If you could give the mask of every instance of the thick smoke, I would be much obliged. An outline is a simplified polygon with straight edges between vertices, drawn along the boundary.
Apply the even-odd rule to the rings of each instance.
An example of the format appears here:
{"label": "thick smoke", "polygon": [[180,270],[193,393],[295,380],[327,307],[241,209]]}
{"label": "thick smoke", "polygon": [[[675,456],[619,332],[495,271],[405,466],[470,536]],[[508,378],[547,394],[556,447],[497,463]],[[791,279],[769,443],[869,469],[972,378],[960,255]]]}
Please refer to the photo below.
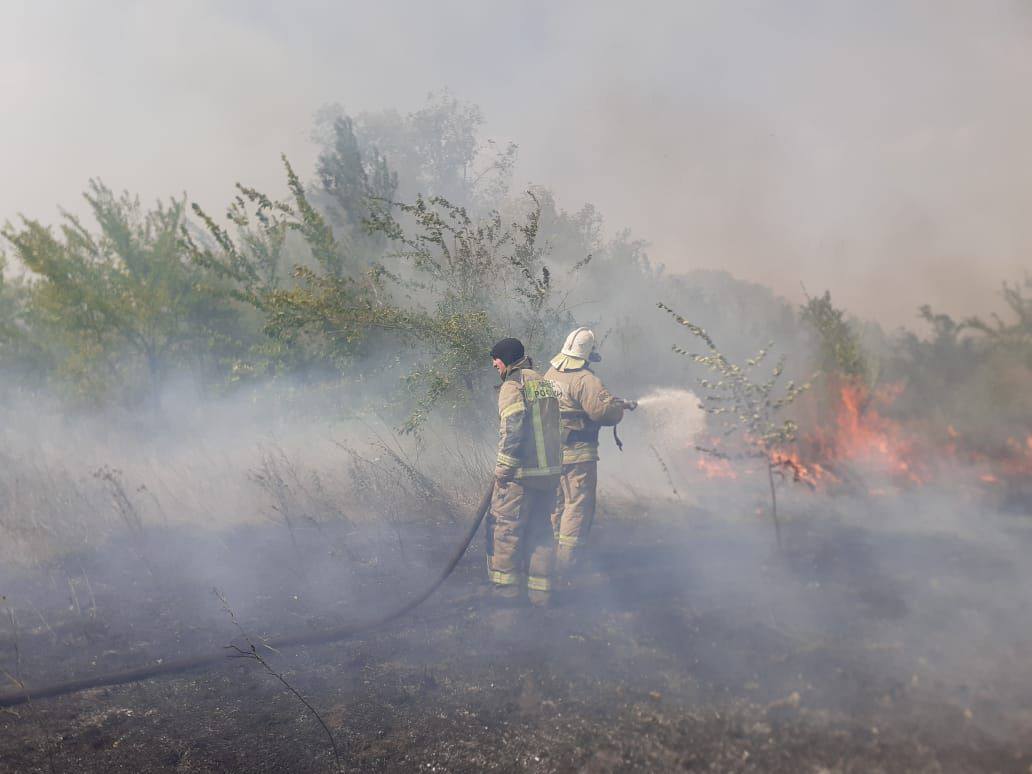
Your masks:
{"label": "thick smoke", "polygon": [[[1021,269],[1032,190],[1020,173],[1032,120],[1028,89],[1014,88],[1032,69],[1028,8],[1015,4],[910,3],[878,8],[791,3],[769,8],[702,4],[610,9],[584,4],[476,10],[463,5],[306,11],[272,5],[139,7],[113,26],[109,11],[64,9],[56,26],[37,5],[15,9],[14,40],[0,46],[0,79],[22,109],[0,124],[0,165],[27,183],[0,194],[0,216],[43,213],[72,198],[90,175],[153,198],[183,187],[215,213],[234,179],[274,192],[283,185],[275,154],[283,150],[306,177],[319,150],[308,140],[315,109],[340,100],[359,117],[357,143],[370,146],[385,94],[405,111],[442,83],[482,106],[497,139],[522,143],[514,182],[533,183],[552,273],[540,281],[566,305],[533,329],[532,356],[544,365],[574,322],[595,326],[604,357],[596,370],[614,394],[640,401],[619,427],[623,451],[603,433],[598,517],[584,579],[552,617],[483,612],[483,546],[478,539],[441,595],[384,640],[310,654],[320,706],[346,707],[363,685],[398,691],[391,706],[436,706],[430,689],[442,685],[491,707],[566,707],[561,690],[539,697],[541,672],[570,673],[657,704],[668,694],[697,716],[761,709],[760,729],[784,715],[816,729],[899,726],[896,734],[947,746],[953,734],[977,733],[1020,750],[1029,738],[1028,498],[1023,406],[1028,366],[1005,347],[985,355],[941,319],[932,339],[884,335],[926,302],[960,315],[996,307],[991,291]],[[0,595],[9,614],[0,662],[15,682],[36,685],[219,648],[240,635],[212,587],[227,599],[239,624],[260,639],[374,618],[425,586],[446,563],[492,475],[496,421],[490,364],[462,361],[424,423],[404,433],[397,404],[430,345],[385,336],[347,355],[333,380],[311,370],[229,385],[169,379],[146,404],[84,409],[4,375],[0,411]],[[699,407],[708,390],[690,353],[702,345],[655,306],[659,301],[703,327],[734,364],[771,342],[787,358],[783,379],[810,380],[825,342],[801,321],[799,280],[868,320],[854,385],[864,383],[864,407],[842,418],[834,373],[778,418],[800,420],[790,459],[705,457],[697,446],[724,448],[723,429]],[[417,663],[426,702],[367,674],[374,662],[391,675]],[[402,268],[398,296],[433,312],[437,289]],[[862,421],[875,463],[847,453],[834,434]],[[489,693],[511,679],[529,686],[516,702]],[[526,215],[529,199],[499,201],[508,222]],[[895,413],[877,404],[876,387],[903,394]],[[500,318],[517,334],[525,307],[510,304]],[[1008,474],[1006,499],[990,486],[1000,469]],[[998,395],[1010,401],[1005,420],[993,414]],[[975,362],[989,376],[960,382]],[[959,402],[969,409],[960,422],[946,410]],[[388,732],[360,727],[363,744]],[[911,382],[885,385],[878,380],[900,372]],[[433,659],[452,662],[437,682]],[[978,435],[972,452],[953,438]]]}
{"label": "thick smoke", "polygon": [[[585,3],[529,4],[472,12],[464,2],[415,7],[314,8],[288,13],[274,3],[218,6],[196,3],[119,10],[21,3],[5,10],[0,76],[14,108],[0,127],[0,168],[23,183],[0,194],[0,217],[54,215],[54,201],[72,204],[86,179],[99,175],[150,200],[188,187],[192,199],[213,205],[230,198],[234,179],[274,191],[281,181],[274,159],[283,151],[303,170],[312,167],[311,116],[323,103],[342,102],[351,110],[418,105],[423,95],[444,85],[484,108],[495,134],[521,142],[523,164],[515,180],[553,186],[564,201],[592,201],[652,242],[654,257],[676,270],[719,266],[799,299],[798,278],[891,325],[913,321],[915,299],[966,314],[992,309],[1000,280],[1021,278],[1032,192],[1024,175],[1032,105],[1023,84],[1032,68],[1029,13],[1024,3],[917,2],[851,6],[792,1],[772,8],[720,3],[651,4],[628,20],[625,9]],[[89,113],[89,123],[68,118]],[[399,66],[368,67],[384,60]]]}
{"label": "thick smoke", "polygon": [[[897,713],[934,705],[996,739],[1020,740],[1028,685],[1012,676],[1016,658],[1031,640],[1024,591],[1032,581],[1023,558],[1026,538],[1013,516],[996,513],[964,485],[935,485],[900,493],[891,481],[867,480],[873,491],[883,484],[892,495],[831,496],[788,481],[778,482],[784,549],[775,548],[764,476],[737,466],[735,479],[705,477],[692,446],[704,427],[696,396],[686,390],[663,388],[641,395],[641,406],[621,424],[624,452],[602,441],[602,498],[593,546],[592,575],[574,608],[554,621],[513,624],[488,616],[473,619],[460,647],[521,658],[580,674],[609,674],[633,663],[637,687],[720,707],[727,691],[740,691],[771,713],[799,711],[808,723],[857,721],[890,726]],[[83,675],[79,659],[54,662],[51,642],[67,641],[92,652],[92,672],[112,671],[162,658],[216,651],[239,636],[211,588],[219,589],[246,630],[271,638],[373,617],[401,602],[439,571],[490,472],[490,428],[481,438],[432,422],[422,440],[402,438],[371,418],[319,419],[313,402],[294,403],[272,389],[245,399],[179,402],[167,395],[159,416],[103,416],[74,420],[33,407],[5,414],[3,440],[4,591],[20,622],[20,678],[35,685]],[[477,547],[427,616],[455,616],[482,580],[481,549]],[[609,652],[585,651],[585,626],[605,627],[587,637],[610,642]],[[428,658],[422,634],[405,634],[399,646]],[[163,638],[154,641],[140,615],[160,621]],[[634,545],[633,535],[649,535],[655,546]],[[8,631],[6,660],[16,658]],[[280,666],[291,663],[281,654],[269,652]]]}

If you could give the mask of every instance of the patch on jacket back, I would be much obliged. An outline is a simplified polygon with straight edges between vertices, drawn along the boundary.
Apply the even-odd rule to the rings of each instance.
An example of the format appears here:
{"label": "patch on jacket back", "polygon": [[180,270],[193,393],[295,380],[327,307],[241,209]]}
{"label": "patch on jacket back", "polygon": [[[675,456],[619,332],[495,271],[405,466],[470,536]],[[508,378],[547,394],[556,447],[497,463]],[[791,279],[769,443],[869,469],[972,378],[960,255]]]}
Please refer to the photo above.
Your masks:
{"label": "patch on jacket back", "polygon": [[533,402],[547,398],[559,399],[561,394],[561,386],[553,380],[539,380],[529,381],[524,385],[523,389],[525,397],[528,402]]}

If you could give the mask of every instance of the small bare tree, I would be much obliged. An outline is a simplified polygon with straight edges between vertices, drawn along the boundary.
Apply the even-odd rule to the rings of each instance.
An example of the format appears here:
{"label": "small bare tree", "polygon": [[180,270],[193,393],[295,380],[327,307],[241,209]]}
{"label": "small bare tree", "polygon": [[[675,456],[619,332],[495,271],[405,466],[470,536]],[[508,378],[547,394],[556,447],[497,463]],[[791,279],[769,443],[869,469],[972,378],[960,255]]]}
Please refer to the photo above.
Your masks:
{"label": "small bare tree", "polygon": [[[763,381],[753,378],[773,347],[772,341],[742,366],[732,363],[719,349],[704,329],[692,323],[664,304],[659,302],[658,307],[669,314],[705,345],[706,352],[693,353],[677,345],[672,346],[674,351],[707,368],[716,378],[699,378],[699,383],[705,391],[701,408],[721,425],[724,437],[736,437],[741,447],[741,452],[731,452],[711,447],[696,446],[700,452],[723,459],[752,458],[762,460],[766,468],[771,496],[771,512],[779,548],[781,539],[774,475],[794,466],[790,456],[784,451],[796,439],[798,428],[793,420],[780,418],[780,413],[811,385],[789,381],[781,392],[776,386],[783,373],[784,361],[783,355]],[[799,469],[794,467],[793,472],[798,479]]]}

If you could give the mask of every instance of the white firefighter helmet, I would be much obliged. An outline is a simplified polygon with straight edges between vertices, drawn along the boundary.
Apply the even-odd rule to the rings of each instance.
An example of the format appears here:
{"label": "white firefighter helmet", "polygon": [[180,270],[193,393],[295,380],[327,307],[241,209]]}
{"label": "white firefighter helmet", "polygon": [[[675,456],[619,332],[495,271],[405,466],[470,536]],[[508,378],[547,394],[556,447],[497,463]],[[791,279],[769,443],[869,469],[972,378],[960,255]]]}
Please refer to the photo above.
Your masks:
{"label": "white firefighter helmet", "polygon": [[570,333],[565,342],[561,352],[562,355],[587,361],[590,357],[595,348],[595,336],[592,330],[586,327],[580,327]]}

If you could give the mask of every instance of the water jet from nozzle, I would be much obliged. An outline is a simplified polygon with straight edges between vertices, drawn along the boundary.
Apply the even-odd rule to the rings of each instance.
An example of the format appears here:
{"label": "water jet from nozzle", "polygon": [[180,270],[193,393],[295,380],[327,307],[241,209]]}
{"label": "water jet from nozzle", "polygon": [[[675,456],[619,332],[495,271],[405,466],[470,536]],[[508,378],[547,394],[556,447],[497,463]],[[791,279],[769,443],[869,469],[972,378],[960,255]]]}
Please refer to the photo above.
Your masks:
{"label": "water jet from nozzle", "polygon": [[696,437],[706,429],[706,416],[700,405],[699,398],[689,390],[677,388],[660,388],[651,391],[638,399],[638,406],[644,410],[650,436],[655,443],[667,450],[676,450],[694,447]]}

